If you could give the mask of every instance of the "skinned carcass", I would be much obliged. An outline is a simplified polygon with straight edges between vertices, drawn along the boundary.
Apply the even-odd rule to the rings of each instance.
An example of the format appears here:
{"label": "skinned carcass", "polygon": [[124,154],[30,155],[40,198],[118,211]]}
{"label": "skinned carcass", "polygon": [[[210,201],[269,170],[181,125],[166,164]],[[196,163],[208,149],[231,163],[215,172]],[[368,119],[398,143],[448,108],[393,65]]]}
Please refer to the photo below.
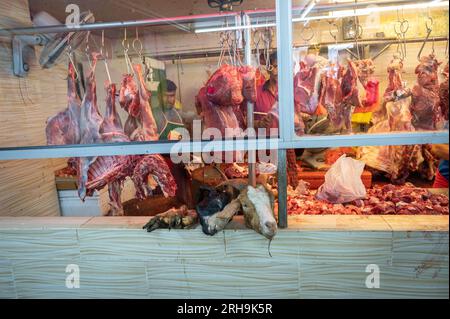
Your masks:
{"label": "skinned carcass", "polygon": [[419,65],[416,67],[415,72],[417,76],[417,82],[412,91],[413,97],[410,109],[413,117],[412,123],[417,130],[433,130],[441,127],[442,121],[442,116],[440,108],[438,72],[438,68],[440,64],[435,57],[433,53],[429,55],[421,57]]}
{"label": "skinned carcass", "polygon": [[373,77],[375,66],[373,60],[370,59],[358,60],[354,62],[357,67],[358,73],[358,78],[364,89],[365,93],[365,97],[362,101],[362,106],[355,108],[354,112],[357,113],[369,112],[373,110],[377,107],[379,100],[379,80]]}
{"label": "skinned carcass", "polygon": [[[368,166],[379,171],[385,172],[394,184],[403,184],[411,172],[417,171],[425,178],[429,179],[435,169],[435,161],[429,156],[423,156],[427,151],[427,145],[404,145],[394,146],[366,147],[359,148],[359,157]],[[411,103],[411,91],[405,87],[402,78],[403,62],[398,56],[394,56],[387,68],[389,82],[383,97],[384,100],[380,108],[377,112],[376,122],[374,126],[369,129],[369,133],[405,132],[411,132],[416,130],[412,124]]]}
{"label": "skinned carcass", "polygon": [[47,145],[55,145],[78,144],[80,140],[80,131],[79,122],[81,106],[81,101],[77,93],[74,67],[70,62],[69,66],[68,77],[68,105],[65,110],[48,119],[46,125],[46,131]]}
{"label": "skinned carcass", "polygon": [[[97,103],[95,72],[95,68],[97,61],[97,55],[94,53],[91,69],[87,79],[86,91],[81,104],[80,122],[80,144],[91,144],[102,143],[102,138],[100,132],[100,127],[103,121],[102,117],[99,111]],[[86,184],[88,181],[88,173],[90,165],[94,163],[97,157],[93,156],[83,157],[78,159],[78,193],[80,198],[84,200],[87,194]]]}
{"label": "skinned carcass", "polygon": [[324,58],[314,54],[310,54],[305,57],[304,61],[300,61],[300,71],[294,76],[294,102],[297,114],[301,112],[311,115],[315,113],[319,105],[320,99],[322,75],[329,61]]}
{"label": "skinned carcass", "polygon": [[337,76],[328,74],[328,78],[330,77],[336,79],[328,79],[322,80],[325,86],[324,105],[327,110],[329,120],[334,128],[342,130],[346,133],[351,133],[352,129],[351,116],[355,108],[362,107],[365,96],[365,91],[358,78],[358,71],[356,65],[349,59],[347,68],[344,73],[341,67],[337,73]]}
{"label": "skinned carcass", "polygon": [[441,113],[444,120],[447,121],[449,120],[449,64],[448,61],[442,73],[444,78],[444,79],[442,83],[440,84],[439,93],[439,98],[440,102],[439,104]]}
{"label": "skinned carcass", "polygon": [[140,96],[138,91],[138,87],[134,78],[133,74],[124,74],[122,78],[121,88],[119,94],[119,103],[124,110],[128,112],[131,116],[136,117],[139,115],[140,109]]}

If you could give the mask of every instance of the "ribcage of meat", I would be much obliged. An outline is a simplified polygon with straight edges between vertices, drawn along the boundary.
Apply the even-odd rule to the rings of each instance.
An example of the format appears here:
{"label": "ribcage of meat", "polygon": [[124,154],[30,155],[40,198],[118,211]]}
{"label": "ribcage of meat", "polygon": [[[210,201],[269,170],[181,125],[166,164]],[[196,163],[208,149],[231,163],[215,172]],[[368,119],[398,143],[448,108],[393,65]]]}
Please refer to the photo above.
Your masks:
{"label": "ribcage of meat", "polygon": [[133,74],[124,74],[122,80],[121,86],[119,94],[119,102],[122,108],[130,114],[131,116],[136,117],[139,115],[140,109],[140,96],[138,91],[138,87],[134,78]]}
{"label": "ribcage of meat", "polygon": [[[214,104],[220,106],[231,106],[240,105],[243,101],[244,98],[243,93],[243,79],[240,71],[237,67],[225,64],[220,67],[210,78],[206,84],[206,94],[208,99]],[[250,98],[253,98],[250,93]]]}
{"label": "ribcage of meat", "polygon": [[356,214],[361,215],[415,215],[419,214],[432,215],[449,215],[448,196],[439,194],[432,194],[427,190],[422,188],[418,188],[408,183],[403,186],[388,185],[380,186],[376,186],[367,190],[367,194],[365,199],[352,202],[348,204],[332,204],[314,199],[314,192],[308,191],[303,195],[296,194],[288,196],[288,215],[331,215],[335,214],[352,215]]}
{"label": "ribcage of meat", "polygon": [[415,72],[417,76],[417,82],[412,91],[413,97],[411,105],[411,111],[413,118],[412,123],[416,129],[425,130],[435,130],[441,120],[441,111],[439,107],[439,92],[438,71],[439,63],[433,54],[421,57],[419,65],[416,67]]}
{"label": "ribcage of meat", "polygon": [[162,156],[158,155],[148,155],[140,159],[135,166],[132,178],[135,185],[137,198],[142,199],[152,194],[152,191],[147,183],[148,176],[151,175],[161,188],[165,196],[175,196],[177,188],[175,181],[166,162]]}
{"label": "ribcage of meat", "polygon": [[46,129],[47,144],[50,145],[78,144],[80,141],[80,133],[79,122],[81,101],[77,94],[75,82],[75,74],[73,65],[70,62],[69,66],[68,83],[68,105],[66,109],[47,120]]}
{"label": "ribcage of meat", "polygon": [[[120,198],[121,186],[126,177],[131,175],[134,165],[133,156],[102,156],[96,158],[94,162],[90,164],[88,172],[88,177],[86,185],[87,193],[90,196],[95,190],[99,190],[108,185],[108,189],[113,215],[118,215],[122,214],[122,206]],[[115,84],[111,84],[107,83],[106,88],[107,93],[106,102],[106,112],[100,127],[100,133],[102,137],[102,142],[106,143],[121,142],[129,141],[129,138],[124,134],[121,121],[115,106],[115,96],[116,88]]]}
{"label": "ribcage of meat", "polygon": [[444,120],[448,121],[449,119],[449,64],[447,61],[447,63],[444,70],[442,74],[443,74],[444,79],[442,83],[440,85],[439,91],[439,95],[440,103],[439,103],[442,116],[443,116]]}

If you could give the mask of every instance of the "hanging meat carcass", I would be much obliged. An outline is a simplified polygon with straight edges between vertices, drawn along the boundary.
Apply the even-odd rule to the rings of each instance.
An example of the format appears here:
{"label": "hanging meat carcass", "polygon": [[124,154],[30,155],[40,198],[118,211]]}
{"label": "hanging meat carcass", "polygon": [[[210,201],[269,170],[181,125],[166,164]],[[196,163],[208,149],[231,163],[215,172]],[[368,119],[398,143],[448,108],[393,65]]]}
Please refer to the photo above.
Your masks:
{"label": "hanging meat carcass", "polygon": [[303,61],[300,62],[300,71],[294,76],[294,100],[296,111],[299,115],[300,112],[312,115],[315,114],[318,107],[320,99],[322,75],[329,61],[320,56],[312,54],[308,54]]}
{"label": "hanging meat carcass", "polygon": [[378,106],[379,100],[379,81],[375,78],[373,76],[375,70],[375,66],[373,60],[368,59],[354,61],[357,67],[358,73],[358,78],[364,89],[365,93],[365,97],[362,101],[362,106],[355,108],[354,113],[372,112]]}
{"label": "hanging meat carcass", "polygon": [[[359,157],[370,167],[386,173],[393,183],[398,184],[403,184],[411,172],[417,171],[425,178],[430,179],[435,169],[435,162],[433,158],[429,156],[426,145],[407,145],[405,146],[395,146],[363,147],[359,149]],[[385,133],[390,132],[415,131],[412,121],[412,116],[410,111],[411,99],[411,91],[405,87],[402,78],[403,62],[398,56],[394,56],[387,69],[388,73],[388,84],[383,97],[383,103],[377,112],[376,123],[373,127],[369,129],[369,133]]]}
{"label": "hanging meat carcass", "polygon": [[212,75],[206,84],[206,94],[209,101],[219,106],[231,106],[240,105],[243,101],[243,82],[241,73],[238,67],[224,64]]}
{"label": "hanging meat carcass", "polygon": [[[149,101],[150,101],[150,93],[146,87],[144,77],[142,73],[142,67],[139,63],[135,65],[133,65],[134,75],[124,74],[122,81],[122,85],[119,96],[119,103],[129,114],[125,124],[124,132],[131,140],[138,141],[149,141],[158,139],[158,134],[156,122],[153,115]],[[139,84],[136,85],[135,78],[137,78]]]}
{"label": "hanging meat carcass", "polygon": [[413,97],[411,105],[411,111],[413,118],[412,122],[415,128],[419,130],[434,130],[440,127],[442,123],[442,116],[439,103],[439,92],[438,69],[440,64],[435,57],[433,53],[429,55],[421,57],[419,65],[416,66],[415,72],[417,76],[417,82],[412,91]]}
{"label": "hanging meat carcass", "polygon": [[124,74],[122,78],[121,88],[119,94],[119,103],[124,110],[128,112],[131,116],[136,117],[139,115],[140,107],[140,97],[138,88],[133,74]]}
{"label": "hanging meat carcass", "polygon": [[444,79],[442,83],[440,84],[439,93],[439,98],[440,102],[439,104],[442,116],[445,121],[449,121],[449,65],[448,61],[442,73],[444,78]]}
{"label": "hanging meat carcass", "polygon": [[[97,61],[97,55],[94,54],[90,72],[87,78],[86,91],[82,101],[80,117],[79,124],[80,122],[80,144],[91,144],[102,143],[102,138],[100,132],[100,127],[103,121],[102,117],[99,111],[97,103],[95,72],[95,68]],[[96,161],[97,157],[93,156],[83,157],[78,159],[78,193],[80,198],[84,200],[87,194],[86,184],[88,180],[88,173],[90,165]]]}
{"label": "hanging meat carcass", "polygon": [[46,125],[46,131],[47,145],[53,145],[76,144],[80,143],[80,129],[79,124],[81,101],[77,93],[76,87],[75,72],[73,65],[70,62],[69,66],[68,77],[68,92],[67,96],[68,100],[68,105],[65,110],[48,119]]}
{"label": "hanging meat carcass", "polygon": [[352,132],[351,116],[354,109],[362,106],[365,98],[365,90],[362,86],[358,78],[358,71],[356,65],[350,59],[346,70],[344,74],[341,67],[335,76],[330,70],[322,82],[325,87],[323,90],[324,94],[323,101],[324,105],[327,110],[329,119],[332,125],[337,129],[343,130],[346,134]]}

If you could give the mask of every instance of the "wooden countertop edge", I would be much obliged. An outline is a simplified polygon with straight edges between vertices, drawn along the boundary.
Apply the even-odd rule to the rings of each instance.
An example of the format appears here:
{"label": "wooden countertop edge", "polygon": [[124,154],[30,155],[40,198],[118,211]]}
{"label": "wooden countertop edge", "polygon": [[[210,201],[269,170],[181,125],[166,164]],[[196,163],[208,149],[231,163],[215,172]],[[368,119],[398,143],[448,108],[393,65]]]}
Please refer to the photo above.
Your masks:
{"label": "wooden countertop edge", "polygon": [[[415,215],[405,216],[383,215],[298,215],[296,216],[289,216],[287,229],[280,229],[280,231],[439,231],[448,232],[449,228],[449,216],[445,215]],[[141,229],[144,224],[151,218],[147,216],[126,217],[0,217],[0,231],[15,229],[103,229]],[[243,216],[236,216],[226,229],[231,230],[246,230],[243,220]]]}

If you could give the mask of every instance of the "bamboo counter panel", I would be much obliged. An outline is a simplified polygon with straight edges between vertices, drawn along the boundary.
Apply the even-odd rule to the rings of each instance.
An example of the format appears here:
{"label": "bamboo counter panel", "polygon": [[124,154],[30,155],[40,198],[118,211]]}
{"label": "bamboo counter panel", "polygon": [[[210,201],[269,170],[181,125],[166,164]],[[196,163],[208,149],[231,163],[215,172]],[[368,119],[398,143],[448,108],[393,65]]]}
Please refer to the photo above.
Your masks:
{"label": "bamboo counter panel", "polygon": [[[149,234],[140,228],[150,219],[143,217],[0,217],[0,298],[390,298],[449,298],[448,278],[449,224],[448,216],[329,216],[290,216],[288,229],[280,230],[270,246],[271,258],[268,252],[268,240],[251,230],[245,229],[240,218],[235,219],[226,230],[212,237],[204,235],[199,227],[191,230],[157,230]],[[66,289],[66,267],[70,264],[78,265],[80,272],[80,288]],[[366,288],[366,266],[376,264],[380,271],[380,288]]]}

